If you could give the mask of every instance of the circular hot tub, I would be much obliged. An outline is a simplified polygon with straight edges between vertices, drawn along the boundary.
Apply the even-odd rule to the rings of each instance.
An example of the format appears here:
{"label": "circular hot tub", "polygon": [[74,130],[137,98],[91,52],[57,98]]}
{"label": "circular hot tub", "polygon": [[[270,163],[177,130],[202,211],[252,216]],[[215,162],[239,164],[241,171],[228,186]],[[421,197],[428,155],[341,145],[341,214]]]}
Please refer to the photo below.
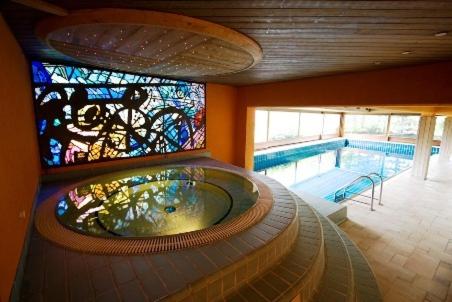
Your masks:
{"label": "circular hot tub", "polygon": [[265,199],[263,203],[259,196],[259,185],[244,175],[223,169],[194,166],[162,166],[115,173],[93,178],[65,188],[47,200],[37,208],[36,225],[41,234],[60,245],[85,251],[115,253],[146,252],[169,250],[205,244],[232,235],[245,229],[257,222],[271,208],[271,200]]}

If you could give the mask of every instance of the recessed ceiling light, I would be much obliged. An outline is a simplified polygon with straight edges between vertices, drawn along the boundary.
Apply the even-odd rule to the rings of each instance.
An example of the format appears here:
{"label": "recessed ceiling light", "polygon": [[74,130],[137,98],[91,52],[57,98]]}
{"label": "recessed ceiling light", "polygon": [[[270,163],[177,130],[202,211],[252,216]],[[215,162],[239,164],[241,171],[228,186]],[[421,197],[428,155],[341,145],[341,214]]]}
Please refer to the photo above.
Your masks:
{"label": "recessed ceiling light", "polygon": [[441,31],[443,32],[438,32],[433,35],[436,37],[442,37],[448,35],[448,32],[446,31]]}
{"label": "recessed ceiling light", "polygon": [[412,51],[405,51],[400,54],[404,55],[407,55],[412,54]]}

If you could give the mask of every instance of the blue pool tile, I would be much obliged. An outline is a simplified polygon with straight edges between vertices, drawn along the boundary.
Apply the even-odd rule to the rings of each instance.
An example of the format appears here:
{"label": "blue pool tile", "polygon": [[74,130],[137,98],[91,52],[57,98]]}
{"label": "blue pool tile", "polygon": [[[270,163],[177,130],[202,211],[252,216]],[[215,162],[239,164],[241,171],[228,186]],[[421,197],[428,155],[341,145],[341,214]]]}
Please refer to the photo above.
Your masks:
{"label": "blue pool tile", "polygon": [[[332,151],[336,151],[336,168],[316,175],[306,180],[301,181],[290,186],[296,190],[301,190],[326,199],[332,201],[341,201],[336,198],[334,193],[345,184],[350,182],[359,175],[365,175],[371,172],[376,172],[382,175],[385,179],[393,176],[405,170],[411,166],[410,162],[414,156],[415,148],[414,144],[409,144],[389,142],[375,141],[352,139],[333,139],[335,140],[324,141],[302,144],[295,146],[278,148],[257,152],[254,157],[254,171],[272,170],[272,167],[279,166],[277,169],[281,170],[284,165],[288,167],[294,163],[307,158]],[[370,181],[365,180],[356,184],[348,189],[347,197],[362,192],[370,187]],[[346,149],[359,149],[352,159],[349,157],[345,158],[346,162],[345,166],[339,165],[342,152],[350,154]],[[433,145],[431,154],[439,154],[439,147]],[[344,149],[341,153],[338,149]],[[379,162],[380,157],[383,161]],[[377,167],[382,164],[381,168]]]}

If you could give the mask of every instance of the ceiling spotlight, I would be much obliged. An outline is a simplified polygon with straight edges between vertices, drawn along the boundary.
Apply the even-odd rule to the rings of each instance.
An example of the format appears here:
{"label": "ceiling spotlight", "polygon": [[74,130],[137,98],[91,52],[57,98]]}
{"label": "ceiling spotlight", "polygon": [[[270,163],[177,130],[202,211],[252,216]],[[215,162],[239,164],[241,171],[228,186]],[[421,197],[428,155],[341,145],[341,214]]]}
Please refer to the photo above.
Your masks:
{"label": "ceiling spotlight", "polygon": [[412,51],[405,51],[400,54],[404,55],[407,55],[412,54]]}
{"label": "ceiling spotlight", "polygon": [[443,32],[438,32],[433,35],[436,37],[442,37],[448,35],[448,32],[446,31],[441,31]]}

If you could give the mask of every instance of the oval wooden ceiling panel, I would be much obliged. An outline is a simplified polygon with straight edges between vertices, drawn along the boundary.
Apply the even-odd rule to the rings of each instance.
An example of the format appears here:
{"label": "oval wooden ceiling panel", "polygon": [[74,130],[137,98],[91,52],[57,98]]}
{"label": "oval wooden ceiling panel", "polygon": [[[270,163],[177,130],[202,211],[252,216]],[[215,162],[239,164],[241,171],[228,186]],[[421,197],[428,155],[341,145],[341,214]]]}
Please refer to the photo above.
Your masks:
{"label": "oval wooden ceiling panel", "polygon": [[211,22],[175,14],[152,11],[124,9],[97,9],[77,11],[63,17],[54,17],[43,20],[37,25],[36,34],[51,47],[62,53],[79,61],[100,67],[135,72],[178,77],[194,77],[227,74],[242,71],[255,65],[262,57],[262,50],[256,42],[247,36],[231,29]]}

